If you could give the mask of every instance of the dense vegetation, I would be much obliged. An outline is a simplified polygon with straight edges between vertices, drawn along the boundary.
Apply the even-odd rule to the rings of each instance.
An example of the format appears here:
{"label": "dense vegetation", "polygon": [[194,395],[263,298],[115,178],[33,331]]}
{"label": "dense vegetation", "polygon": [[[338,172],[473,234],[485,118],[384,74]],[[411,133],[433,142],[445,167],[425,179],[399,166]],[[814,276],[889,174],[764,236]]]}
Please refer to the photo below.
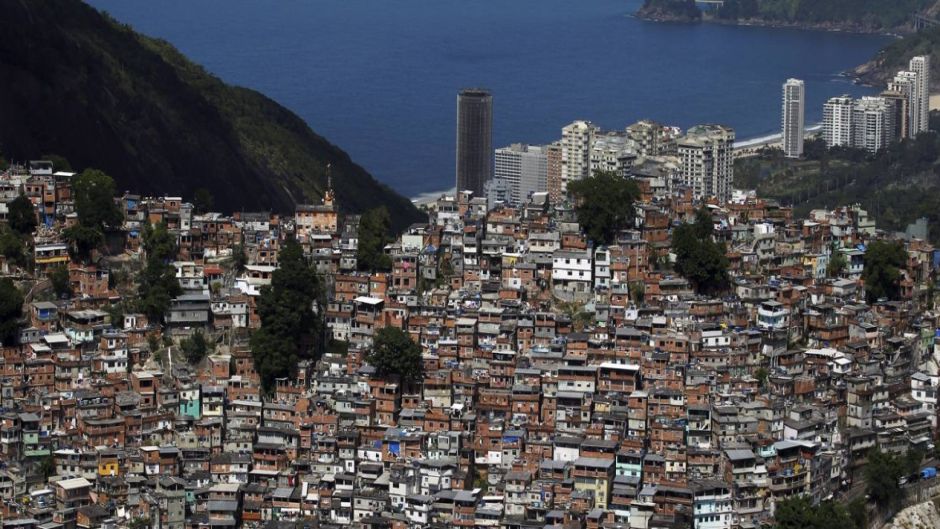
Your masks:
{"label": "dense vegetation", "polygon": [[883,49],[869,62],[857,68],[855,73],[862,82],[875,86],[882,87],[900,70],[907,70],[911,57],[923,55],[929,55],[931,59],[931,86],[935,88],[940,86],[940,34],[940,26],[936,26],[906,36],[892,42]]}
{"label": "dense vegetation", "polygon": [[[895,30],[909,25],[913,13],[922,11],[934,4],[936,0],[727,0],[717,9],[706,11],[704,15],[709,19],[728,21],[755,21],[771,24],[844,28],[865,31],[878,31]],[[646,0],[638,15],[648,19],[693,20],[702,18],[703,13],[692,0]]]}
{"label": "dense vegetation", "polygon": [[0,2],[0,78],[5,79],[0,91],[0,141],[5,158],[20,160],[40,157],[42,153],[55,152],[64,156],[78,169],[96,166],[118,179],[119,188],[148,193],[173,193],[192,198],[198,188],[207,188],[214,197],[216,206],[224,210],[269,209],[287,212],[296,202],[318,200],[325,187],[329,163],[339,204],[348,212],[359,212],[385,205],[397,229],[422,218],[411,202],[376,181],[341,150],[313,132],[299,117],[256,91],[229,86],[188,60],[166,42],[142,36],[112,20],[82,2],[71,0],[47,0],[40,2]]}
{"label": "dense vegetation", "polygon": [[609,245],[614,241],[620,230],[633,226],[635,214],[634,203],[640,196],[640,191],[635,181],[626,179],[616,173],[605,171],[597,171],[592,177],[568,183],[568,191],[575,203],[575,211],[579,223],[589,240],[597,244]]}
{"label": "dense vegetation", "polygon": [[867,529],[866,510],[864,501],[856,500],[845,506],[834,501],[827,501],[814,505],[811,498],[804,496],[793,496],[778,503],[775,512],[775,529]]}
{"label": "dense vegetation", "polygon": [[758,19],[775,22],[815,25],[835,24],[840,25],[852,25],[862,29],[875,30],[892,29],[908,24],[913,13],[918,12],[933,4],[935,0],[737,0],[725,0],[724,5],[715,11],[715,18],[732,20],[747,19]]}
{"label": "dense vegetation", "polygon": [[759,196],[777,199],[785,205],[794,205],[795,215],[804,215],[813,208],[831,208],[841,205],[859,204],[875,217],[879,228],[900,231],[920,217],[926,217],[933,228],[930,235],[932,243],[940,240],[940,192],[940,135],[930,131],[915,138],[896,143],[873,155],[862,150],[842,148],[827,149],[820,139],[806,142],[805,159],[797,160],[785,159],[779,150],[766,150],[758,157],[740,159],[735,162],[735,187],[757,189]]}
{"label": "dense vegetation", "polygon": [[17,338],[20,322],[22,308],[24,301],[24,297],[10,278],[0,279],[0,344],[7,346],[12,344]]}
{"label": "dense vegetation", "polygon": [[636,15],[644,18],[653,19],[663,19],[679,21],[693,21],[700,20],[702,16],[701,10],[695,4],[694,0],[646,0]]}

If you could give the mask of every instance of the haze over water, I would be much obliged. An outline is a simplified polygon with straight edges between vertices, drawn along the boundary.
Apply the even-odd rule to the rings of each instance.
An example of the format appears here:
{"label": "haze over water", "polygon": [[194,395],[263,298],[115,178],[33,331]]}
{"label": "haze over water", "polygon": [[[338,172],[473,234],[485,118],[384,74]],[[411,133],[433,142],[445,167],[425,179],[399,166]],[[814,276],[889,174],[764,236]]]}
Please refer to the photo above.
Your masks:
{"label": "haze over water", "polygon": [[643,0],[243,0],[89,0],[93,4],[148,35],[164,38],[223,80],[259,90],[298,113],[317,132],[341,147],[374,175],[408,197],[454,187],[455,95],[462,87],[483,86],[494,93],[494,146],[516,142],[545,143],[559,138],[562,126],[576,119],[589,119],[605,128],[621,128],[643,117],[685,127],[709,121],[734,126],[739,140],[773,134],[779,130],[781,85],[789,76],[806,80],[807,124],[819,121],[824,100],[843,93],[858,95],[872,93],[838,74],[868,59],[889,40],[885,37],[770,28],[649,23],[630,17]]}

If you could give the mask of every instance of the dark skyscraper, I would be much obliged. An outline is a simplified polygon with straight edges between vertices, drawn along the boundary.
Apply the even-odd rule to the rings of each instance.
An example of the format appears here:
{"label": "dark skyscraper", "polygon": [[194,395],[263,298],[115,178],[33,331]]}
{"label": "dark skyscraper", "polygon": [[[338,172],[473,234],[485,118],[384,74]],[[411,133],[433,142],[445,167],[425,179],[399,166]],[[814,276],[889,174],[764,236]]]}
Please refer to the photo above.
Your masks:
{"label": "dark skyscraper", "polygon": [[484,196],[484,184],[493,178],[493,166],[494,153],[492,143],[492,96],[488,91],[479,89],[466,89],[459,93],[457,101],[457,139],[456,162],[456,181],[457,191],[471,190],[478,197]]}

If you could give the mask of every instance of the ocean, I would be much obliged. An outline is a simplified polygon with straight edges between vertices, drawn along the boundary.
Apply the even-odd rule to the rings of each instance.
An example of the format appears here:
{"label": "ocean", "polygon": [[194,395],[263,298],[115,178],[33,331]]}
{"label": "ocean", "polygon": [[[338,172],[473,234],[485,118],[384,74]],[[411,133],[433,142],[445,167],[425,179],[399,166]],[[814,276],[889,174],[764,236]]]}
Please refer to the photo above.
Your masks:
{"label": "ocean", "polygon": [[223,80],[258,90],[298,113],[317,132],[342,148],[375,176],[408,197],[453,187],[457,90],[466,87],[487,87],[494,94],[494,146],[517,142],[546,143],[559,138],[562,125],[584,118],[610,130],[647,118],[686,128],[699,123],[722,123],[734,127],[740,140],[768,137],[779,131],[781,84],[791,76],[806,81],[807,124],[820,121],[823,101],[839,94],[864,95],[874,90],[854,84],[840,73],[867,60],[889,41],[889,37],[791,29],[647,22],[631,17],[643,0],[160,0],[89,0],[92,4],[147,35],[166,39]]}

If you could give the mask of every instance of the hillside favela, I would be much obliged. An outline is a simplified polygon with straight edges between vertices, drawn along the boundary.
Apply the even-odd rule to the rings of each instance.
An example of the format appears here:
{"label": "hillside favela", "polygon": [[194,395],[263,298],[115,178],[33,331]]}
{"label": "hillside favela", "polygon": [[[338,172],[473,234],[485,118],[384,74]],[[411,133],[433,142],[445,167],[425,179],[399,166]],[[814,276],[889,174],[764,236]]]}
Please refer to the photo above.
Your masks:
{"label": "hillside favela", "polygon": [[[940,394],[940,131],[940,3],[933,0],[671,0],[571,2],[405,0],[394,7],[370,1],[292,3],[76,0],[0,1],[0,529],[940,529]],[[550,58],[559,78],[593,67],[587,55],[566,53],[555,24],[596,25],[594,50],[608,45],[600,69],[630,68],[639,52],[614,46],[616,35],[639,32],[657,49],[677,39],[742,53],[707,52],[629,74],[622,102],[585,75],[582,93],[527,86],[524,62]],[[423,41],[428,60],[404,44],[440,29],[476,35],[473,56],[437,32],[441,49]],[[561,43],[544,57],[528,47],[506,73],[506,50],[548,34]],[[309,35],[290,31],[297,20],[330,34],[319,55],[302,55]],[[777,38],[813,42],[795,63],[773,51]],[[374,117],[343,120],[338,101],[354,101]],[[743,49],[756,41],[769,48],[759,73]],[[416,80],[404,93],[382,80],[403,71]],[[407,107],[408,123],[384,119],[395,100]],[[505,49],[493,39],[507,27],[518,29]],[[368,44],[377,32],[392,43],[385,49]],[[265,53],[294,57],[283,69]]]}

